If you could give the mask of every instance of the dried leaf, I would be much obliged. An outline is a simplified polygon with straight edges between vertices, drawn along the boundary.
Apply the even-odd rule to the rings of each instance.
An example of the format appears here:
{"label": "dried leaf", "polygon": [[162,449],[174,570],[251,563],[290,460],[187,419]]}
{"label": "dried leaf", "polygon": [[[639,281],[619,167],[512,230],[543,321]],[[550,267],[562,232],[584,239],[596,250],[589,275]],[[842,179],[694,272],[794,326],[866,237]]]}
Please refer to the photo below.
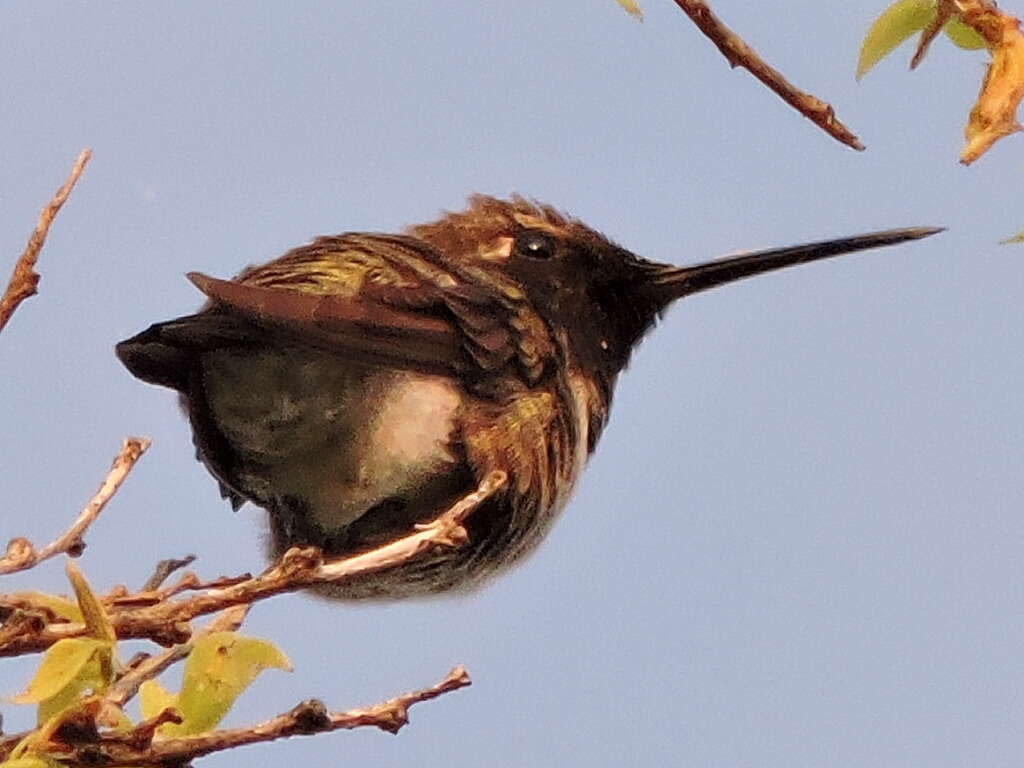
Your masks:
{"label": "dried leaf", "polygon": [[858,81],[879,62],[915,33],[927,27],[935,17],[937,12],[936,0],[898,0],[891,5],[876,19],[863,40],[856,75]]}
{"label": "dried leaf", "polygon": [[55,696],[72,683],[84,672],[87,664],[95,658],[97,654],[108,650],[108,643],[94,638],[81,637],[62,639],[48,649],[34,677],[24,692],[14,697],[16,703],[42,702]]}
{"label": "dried leaf", "polygon": [[254,680],[262,670],[272,667],[291,671],[289,659],[273,644],[261,639],[241,636],[233,632],[217,632],[201,638],[196,643],[186,663],[181,691],[175,705],[183,718],[182,724],[168,724],[161,728],[161,733],[168,735],[186,735],[204,732],[215,727],[230,709],[236,699]]}
{"label": "dried leaf", "polygon": [[997,140],[1022,129],[1015,115],[1024,96],[1024,39],[1018,18],[998,10],[992,3],[962,0],[959,5],[962,20],[984,38],[993,58],[984,79],[978,99],[971,113],[965,132],[966,143],[959,160],[966,165],[972,163],[987,151]]}
{"label": "dried leaf", "polygon": [[636,0],[617,0],[618,4],[632,16],[641,22],[643,19],[643,12]]}

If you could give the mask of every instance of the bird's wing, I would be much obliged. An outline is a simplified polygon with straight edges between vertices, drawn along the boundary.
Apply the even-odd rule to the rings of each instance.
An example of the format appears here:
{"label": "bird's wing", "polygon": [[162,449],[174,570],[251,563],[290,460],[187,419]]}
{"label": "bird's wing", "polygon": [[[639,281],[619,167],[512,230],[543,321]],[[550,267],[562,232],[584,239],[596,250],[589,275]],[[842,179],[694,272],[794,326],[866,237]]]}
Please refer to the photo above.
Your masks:
{"label": "bird's wing", "polygon": [[547,326],[526,301],[518,287],[493,270],[445,261],[431,246],[413,237],[366,234],[320,238],[267,264],[247,270],[234,281],[220,280],[193,272],[188,277],[211,300],[209,306],[197,314],[158,324],[117,346],[120,358],[138,378],[184,391],[191,359],[204,349],[265,343],[269,337],[373,365],[449,375],[481,381],[498,372],[514,372],[527,386],[538,382],[548,370],[556,349]]}

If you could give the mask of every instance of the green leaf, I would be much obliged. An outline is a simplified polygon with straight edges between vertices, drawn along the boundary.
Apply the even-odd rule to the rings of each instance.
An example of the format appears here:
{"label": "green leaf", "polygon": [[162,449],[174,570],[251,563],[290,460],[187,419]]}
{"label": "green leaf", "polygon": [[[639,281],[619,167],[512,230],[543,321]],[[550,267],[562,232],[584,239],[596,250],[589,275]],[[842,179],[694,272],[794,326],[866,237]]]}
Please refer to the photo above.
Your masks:
{"label": "green leaf", "polygon": [[643,21],[643,12],[636,0],[617,0],[618,4],[632,16],[640,21]]}
{"label": "green leaf", "polygon": [[176,707],[183,717],[181,725],[169,724],[160,729],[166,735],[187,735],[205,732],[215,727],[229,710],[237,698],[253,681],[262,670],[273,667],[290,671],[292,666],[286,656],[273,644],[262,639],[242,636],[227,631],[210,634],[197,641],[186,663],[181,691],[177,698]]}
{"label": "green leaf", "polygon": [[11,597],[39,606],[49,609],[58,617],[71,622],[82,622],[83,618],[81,612],[76,603],[62,596],[49,594],[35,591],[12,593]]}
{"label": "green leaf", "polygon": [[14,703],[42,702],[55,696],[77,679],[87,673],[86,666],[100,653],[108,649],[107,642],[93,638],[79,637],[62,639],[48,649],[34,677],[24,692],[14,697]]}
{"label": "green leaf", "polygon": [[891,5],[876,19],[863,40],[856,75],[858,81],[879,62],[916,32],[925,28],[936,17],[937,9],[936,0],[898,0]]}
{"label": "green leaf", "polygon": [[116,634],[112,624],[101,603],[94,593],[80,570],[73,561],[68,560],[66,568],[67,574],[75,593],[76,598],[89,634],[93,637],[107,641],[112,644],[117,641]]}
{"label": "green leaf", "polygon": [[970,50],[975,50],[987,47],[985,39],[975,30],[971,27],[964,24],[959,18],[953,17],[944,27],[944,31],[948,38],[960,48]]}
{"label": "green leaf", "polygon": [[108,682],[103,673],[104,666],[99,659],[107,654],[107,648],[102,648],[84,665],[79,673],[65,686],[52,696],[41,701],[38,707],[37,722],[40,726],[50,720],[54,716],[70,708],[86,695],[88,691],[95,692],[106,690]]}
{"label": "green leaf", "polygon": [[169,691],[157,680],[146,680],[140,687],[139,693],[141,710],[144,719],[149,719],[157,716],[167,708],[177,708],[177,697]]}

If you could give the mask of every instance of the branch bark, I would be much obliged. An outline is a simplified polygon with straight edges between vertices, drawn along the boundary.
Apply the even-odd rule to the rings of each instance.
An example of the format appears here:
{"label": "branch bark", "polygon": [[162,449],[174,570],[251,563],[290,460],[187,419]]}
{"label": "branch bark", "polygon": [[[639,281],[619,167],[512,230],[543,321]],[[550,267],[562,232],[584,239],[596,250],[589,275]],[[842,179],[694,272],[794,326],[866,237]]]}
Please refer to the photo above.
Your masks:
{"label": "branch bark", "polygon": [[77,158],[67,181],[57,192],[48,205],[42,210],[36,227],[16,264],[8,286],[0,300],[0,332],[4,328],[16,309],[24,300],[37,293],[37,288],[40,276],[34,269],[51,225],[85,168],[91,157],[91,150],[85,148]]}
{"label": "branch bark", "polygon": [[733,68],[739,66],[745,68],[755,77],[786,102],[838,141],[856,150],[866,149],[859,138],[836,117],[832,105],[794,86],[780,72],[769,65],[750,46],[719,19],[704,0],[673,0],[676,4],[718,48]]}
{"label": "branch bark", "polygon": [[[118,639],[145,638],[166,646],[187,642],[192,634],[191,621],[198,617],[219,612],[236,605],[250,604],[281,594],[303,590],[313,586],[337,582],[403,564],[437,547],[458,547],[467,540],[468,535],[463,523],[482,501],[508,482],[505,473],[496,470],[482,481],[477,491],[466,496],[434,520],[413,533],[370,551],[347,558],[325,561],[317,548],[292,548],[260,576],[221,580],[203,586],[192,573],[182,579],[195,594],[174,599],[182,590],[176,585],[161,592],[129,594],[118,592],[103,600]],[[61,639],[85,635],[87,630],[83,623],[51,622],[41,626],[25,622],[0,636],[0,657],[21,655],[43,651]],[[26,598],[23,594],[16,602],[7,602],[0,594],[0,607],[22,608]]]}
{"label": "branch bark", "polygon": [[[187,765],[192,760],[211,753],[298,735],[308,735],[373,726],[394,734],[408,723],[408,710],[415,704],[433,699],[472,684],[467,671],[458,665],[443,680],[432,686],[398,696],[370,707],[330,713],[323,703],[314,699],[304,701],[289,711],[249,727],[219,730],[187,737],[163,738],[156,734],[156,726],[164,722],[176,722],[177,716],[173,710],[166,710],[161,715],[130,730],[97,732],[88,727],[72,729],[84,738],[80,740],[65,739],[55,743],[32,745],[27,752],[39,751],[73,765],[100,765],[110,768],[134,766],[152,766]],[[0,740],[0,759],[5,759],[16,744],[13,737]]]}
{"label": "branch bark", "polygon": [[33,544],[26,538],[11,539],[5,554],[0,559],[0,576],[31,568],[43,561],[62,553],[77,557],[85,548],[84,535],[86,531],[98,517],[110,500],[116,493],[134,466],[151,444],[148,438],[128,437],[125,441],[102,485],[71,526],[58,538],[40,550],[36,550]]}

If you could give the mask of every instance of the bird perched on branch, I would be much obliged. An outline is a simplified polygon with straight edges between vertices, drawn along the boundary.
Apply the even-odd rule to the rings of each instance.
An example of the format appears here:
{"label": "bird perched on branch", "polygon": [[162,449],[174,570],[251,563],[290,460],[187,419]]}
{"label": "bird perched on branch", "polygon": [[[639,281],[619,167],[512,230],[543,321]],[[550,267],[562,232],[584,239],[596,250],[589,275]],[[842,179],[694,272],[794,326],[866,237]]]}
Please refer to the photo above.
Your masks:
{"label": "bird perched on branch", "polygon": [[615,383],[638,343],[670,304],[685,296],[752,275],[854,251],[923,238],[940,229],[908,228],[735,256],[688,267],[660,264],[635,256],[592,229],[546,205],[474,195],[467,209],[397,235],[353,233],[323,237],[226,282],[192,272],[190,279],[210,300],[200,312],[159,324],[117,345],[117,355],[137,378],[178,391],[191,422],[197,454],[236,508],[248,500],[268,511],[274,556],[294,546],[318,546],[329,556],[355,555],[404,535],[463,499],[476,499],[465,523],[470,538],[464,546],[431,552],[396,567],[322,589],[341,598],[397,598],[476,586],[533,550],[565,504],[606,423]]}

